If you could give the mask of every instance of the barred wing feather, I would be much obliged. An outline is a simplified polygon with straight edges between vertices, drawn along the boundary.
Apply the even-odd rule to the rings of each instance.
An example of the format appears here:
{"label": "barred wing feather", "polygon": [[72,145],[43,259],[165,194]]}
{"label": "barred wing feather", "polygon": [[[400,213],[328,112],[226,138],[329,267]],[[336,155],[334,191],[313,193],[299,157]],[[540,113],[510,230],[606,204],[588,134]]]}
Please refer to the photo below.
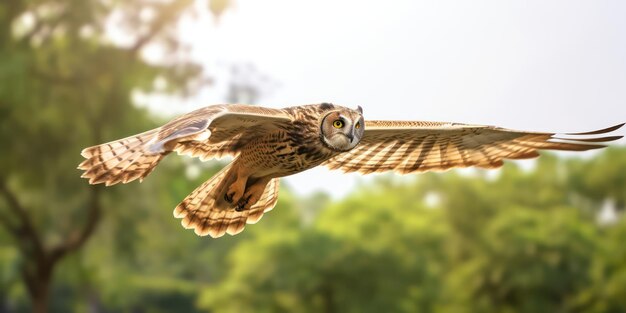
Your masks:
{"label": "barred wing feather", "polygon": [[471,125],[455,123],[404,121],[367,121],[364,135],[359,145],[350,151],[329,159],[323,164],[331,169],[339,169],[345,172],[359,172],[364,174],[376,172],[393,171],[405,174],[416,172],[448,170],[452,168],[476,166],[483,168],[496,168],[502,166],[505,159],[525,159],[537,157],[540,150],[582,151],[606,147],[602,143],[613,141],[623,137],[604,135],[620,128],[623,124],[596,131],[558,135],[554,133],[517,131],[493,126]]}

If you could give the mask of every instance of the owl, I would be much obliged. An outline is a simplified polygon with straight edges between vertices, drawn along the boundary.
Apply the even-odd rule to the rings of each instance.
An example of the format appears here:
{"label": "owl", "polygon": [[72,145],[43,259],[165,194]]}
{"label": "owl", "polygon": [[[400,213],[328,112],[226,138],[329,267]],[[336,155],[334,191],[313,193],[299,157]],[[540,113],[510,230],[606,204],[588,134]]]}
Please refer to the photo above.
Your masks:
{"label": "owl", "polygon": [[201,236],[221,237],[225,234],[235,235],[243,230],[246,224],[256,223],[265,213],[273,208],[277,202],[280,178],[298,173],[320,165],[346,172],[373,173],[391,171],[403,174],[466,167],[496,168],[502,166],[505,159],[525,159],[537,157],[539,150],[557,150],[582,151],[604,147],[603,143],[617,140],[623,136],[605,136],[625,124],[591,132],[557,135],[553,133],[517,131],[498,127],[441,122],[364,120],[362,107],[354,109],[326,103],[276,109],[245,105],[217,105],[205,107],[181,116],[156,129],[122,139],[84,149],[81,154],[86,159],[78,167],[91,184],[103,183],[107,186],[144,179],[165,156],[173,152],[206,160],[232,156],[233,160],[220,171],[189,194],[174,210],[174,217],[182,219],[181,225]]}

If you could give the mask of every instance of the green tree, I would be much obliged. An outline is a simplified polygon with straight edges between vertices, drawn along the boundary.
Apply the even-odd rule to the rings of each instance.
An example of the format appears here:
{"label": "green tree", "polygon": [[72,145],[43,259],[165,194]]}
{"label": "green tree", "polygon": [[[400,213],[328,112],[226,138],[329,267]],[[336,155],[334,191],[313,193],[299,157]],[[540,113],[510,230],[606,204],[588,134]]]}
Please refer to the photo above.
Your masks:
{"label": "green tree", "polygon": [[[332,203],[320,195],[324,208],[315,208],[313,222],[308,214],[295,214],[296,220],[279,227],[257,228],[262,234],[242,240],[229,254],[228,271],[219,281],[212,283],[201,292],[198,305],[210,312],[320,312],[588,312],[619,312],[625,307],[621,295],[625,289],[623,248],[620,239],[624,233],[624,222],[605,229],[594,219],[600,200],[614,196],[622,176],[614,175],[614,188],[602,189],[587,179],[597,174],[582,170],[592,166],[610,173],[621,164],[624,154],[609,150],[590,160],[566,159],[547,154],[529,171],[509,163],[492,177],[481,171],[468,176],[455,172],[420,175],[411,181],[384,175],[340,201]],[[305,204],[281,202],[280,210],[297,207],[296,212],[307,209]],[[578,187],[581,180],[589,189]]]}
{"label": "green tree", "polygon": [[[201,79],[201,70],[197,65],[183,61],[172,64],[147,63],[140,55],[147,45],[157,45],[169,53],[181,47],[175,36],[176,21],[191,8],[192,0],[155,1],[39,0],[8,0],[0,3],[0,140],[4,153],[0,154],[0,207],[0,221],[4,234],[1,240],[11,243],[12,248],[2,250],[16,268],[31,300],[34,312],[45,312],[49,306],[49,291],[55,268],[68,254],[81,248],[100,222],[103,213],[116,209],[113,199],[130,196],[137,188],[118,189],[103,195],[101,188],[87,185],[79,176],[76,166],[81,160],[79,153],[83,147],[111,138],[117,138],[154,126],[145,112],[131,105],[131,93],[136,90],[153,91],[153,81],[158,78],[167,81],[167,92],[190,92],[188,88]],[[109,43],[107,24],[114,12],[120,25],[133,42],[123,47]],[[143,11],[154,14],[138,14]]]}
{"label": "green tree", "polygon": [[614,201],[619,209],[623,209],[626,205],[626,171],[626,149],[622,147],[609,147],[595,158],[588,160],[584,160],[574,159],[569,161],[568,166],[571,170],[568,179],[571,188],[587,198],[596,206],[608,199]]}
{"label": "green tree", "polygon": [[[296,214],[301,220],[285,223],[283,227],[259,228],[263,233],[243,242],[228,255],[231,262],[230,270],[223,280],[202,292],[199,302],[200,306],[213,312],[240,312],[244,311],[267,312],[400,312],[431,311],[437,302],[439,287],[437,280],[440,245],[445,229],[440,212],[426,209],[416,195],[400,192],[398,197],[390,199],[391,188],[385,188],[377,192],[363,191],[323,210],[313,224],[307,224],[308,219]],[[294,203],[280,202],[280,210],[293,209]],[[397,214],[398,207],[407,214]]]}

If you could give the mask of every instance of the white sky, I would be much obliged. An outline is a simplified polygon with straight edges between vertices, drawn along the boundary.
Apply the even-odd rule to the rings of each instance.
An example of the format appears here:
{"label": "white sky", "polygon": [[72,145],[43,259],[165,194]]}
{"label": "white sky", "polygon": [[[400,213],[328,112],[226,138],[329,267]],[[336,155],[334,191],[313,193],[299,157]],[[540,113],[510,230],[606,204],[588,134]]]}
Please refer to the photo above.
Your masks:
{"label": "white sky", "polygon": [[[181,34],[183,39],[192,43],[194,57],[206,66],[210,74],[224,71],[222,64],[250,63],[280,85],[260,101],[263,106],[281,107],[327,101],[351,107],[361,105],[367,119],[437,120],[495,125],[526,130],[569,132],[593,130],[626,121],[626,1],[519,1],[303,0],[237,0],[234,8],[227,11],[217,24],[209,15],[183,22]],[[321,189],[335,195],[346,194],[358,180],[358,175],[348,175],[319,168],[287,178],[286,182],[299,193],[304,194]],[[148,104],[158,112],[179,113],[224,101],[224,82],[218,80],[216,86],[179,105],[153,98]]]}

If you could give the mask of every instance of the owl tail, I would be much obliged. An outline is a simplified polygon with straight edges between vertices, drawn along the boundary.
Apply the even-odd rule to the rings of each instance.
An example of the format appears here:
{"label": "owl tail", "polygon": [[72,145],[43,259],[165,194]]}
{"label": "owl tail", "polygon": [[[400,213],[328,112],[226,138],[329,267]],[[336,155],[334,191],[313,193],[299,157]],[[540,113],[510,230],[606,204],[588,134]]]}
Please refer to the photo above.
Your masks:
{"label": "owl tail", "polygon": [[158,128],[144,133],[107,143],[87,148],[82,151],[81,155],[87,159],[80,164],[77,169],[86,170],[81,177],[88,178],[90,184],[96,184],[103,183],[107,186],[113,185],[119,183],[127,183],[138,178],[141,180],[149,174],[159,162],[167,153],[152,153],[147,149],[158,132]]}
{"label": "owl tail", "polygon": [[247,210],[240,211],[236,211],[234,207],[230,207],[222,208],[218,206],[219,197],[223,197],[223,182],[228,182],[230,164],[197,188],[189,195],[175,208],[173,213],[176,218],[182,218],[181,224],[185,229],[194,229],[195,233],[200,236],[204,236],[209,235],[214,238],[220,237],[227,233],[231,235],[237,234],[243,230],[246,224],[253,224],[259,221],[265,212],[272,210],[277,203],[279,187],[279,178],[271,179],[266,186],[260,199]]}

